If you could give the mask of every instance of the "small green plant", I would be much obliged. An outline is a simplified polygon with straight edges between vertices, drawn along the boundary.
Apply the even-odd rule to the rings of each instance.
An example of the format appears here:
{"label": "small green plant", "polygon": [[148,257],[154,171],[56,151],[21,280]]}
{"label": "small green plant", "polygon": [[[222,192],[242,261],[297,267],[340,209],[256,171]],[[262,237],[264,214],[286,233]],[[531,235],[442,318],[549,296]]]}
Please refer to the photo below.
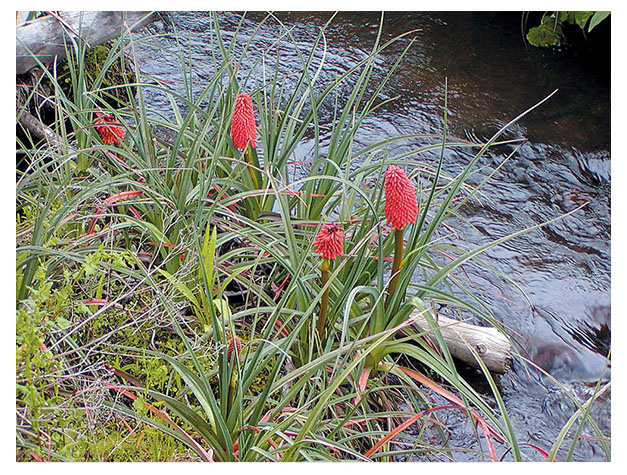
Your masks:
{"label": "small green plant", "polygon": [[531,45],[541,47],[557,46],[565,40],[562,25],[566,24],[577,25],[584,33],[590,33],[593,29],[610,16],[610,11],[562,11],[560,12],[547,12],[543,14],[539,25],[531,27],[525,36]]}

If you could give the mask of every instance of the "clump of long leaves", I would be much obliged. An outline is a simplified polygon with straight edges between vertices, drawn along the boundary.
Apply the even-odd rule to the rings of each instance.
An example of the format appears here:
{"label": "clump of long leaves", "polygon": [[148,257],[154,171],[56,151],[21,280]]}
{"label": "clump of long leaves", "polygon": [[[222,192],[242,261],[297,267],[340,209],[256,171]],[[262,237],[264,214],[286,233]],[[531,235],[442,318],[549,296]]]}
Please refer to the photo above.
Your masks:
{"label": "clump of long leaves", "polygon": [[[183,94],[142,73],[134,50],[150,39],[117,42],[102,70],[129,53],[140,83],[118,86],[129,90],[128,109],[110,110],[98,77],[92,84],[81,73],[85,44],[67,45],[73,95],[55,89],[58,122],[53,126],[65,143],[56,149],[22,146],[31,165],[17,183],[18,212],[28,210],[28,218],[19,228],[17,304],[27,299],[42,261],[50,277],[85,262],[102,244],[111,250],[129,251],[138,257],[134,266],[112,265],[106,270],[149,289],[185,345],[185,354],[174,356],[144,348],[123,348],[127,352],[164,359],[187,385],[181,394],[168,394],[145,387],[118,371],[125,383],[116,389],[135,399],[141,394],[150,410],[146,414],[119,402],[107,402],[117,412],[146,421],[187,445],[204,461],[246,461],[454,459],[446,430],[438,420],[438,411],[462,411],[475,423],[479,456],[497,460],[499,449],[522,461],[520,445],[497,386],[486,367],[481,366],[497,403],[495,408],[459,374],[438,328],[416,328],[411,317],[415,312],[435,320],[434,306],[441,303],[460,308],[500,328],[489,307],[454,278],[454,271],[480,253],[530,230],[526,229],[471,250],[458,249],[447,241],[443,224],[480,190],[467,184],[481,158],[508,127],[543,101],[513,120],[482,145],[448,138],[446,126],[446,94],[443,99],[444,129],[440,137],[400,136],[358,147],[355,139],[364,121],[386,102],[377,99],[405,52],[381,76],[376,57],[409,34],[383,42],[382,23],[369,55],[331,81],[321,81],[326,56],[325,30],[333,20],[322,27],[309,56],[297,51],[301,66],[296,84],[285,88],[277,56],[274,69],[261,86],[249,87],[240,69],[249,46],[234,39],[228,44],[222,39],[218,14],[212,16],[214,62],[211,80],[197,87],[185,55],[177,52],[185,85]],[[386,305],[393,240],[383,220],[382,175],[389,164],[404,166],[418,183],[419,220],[406,231],[406,253],[397,290]],[[258,116],[257,168],[250,174],[251,165],[230,141],[229,127],[235,94],[245,91],[252,95]],[[345,253],[335,262],[323,287],[312,240],[321,225],[331,220],[342,224],[346,234]],[[127,139],[118,147],[103,145],[93,127],[94,113],[106,110],[128,126]],[[457,176],[449,176],[442,168],[446,148],[469,147],[478,151]],[[304,176],[290,179],[296,148],[306,136],[314,146]],[[171,117],[160,116],[147,106],[144,92],[151,89],[167,96],[171,103]],[[329,288],[328,332],[315,332],[321,296]],[[197,356],[209,340],[219,343],[214,366],[208,371]],[[228,334],[246,337],[242,353],[236,358],[227,357]],[[397,154],[393,150],[420,137],[432,143]],[[437,256],[443,251],[454,256],[446,266],[439,266]],[[422,158],[433,149],[440,152],[435,164]],[[293,41],[289,27],[277,41]],[[594,427],[586,409],[582,405],[581,416]],[[260,377],[265,380],[261,391],[253,389]],[[271,63],[264,55],[256,62]],[[280,21],[271,15],[263,21]]]}

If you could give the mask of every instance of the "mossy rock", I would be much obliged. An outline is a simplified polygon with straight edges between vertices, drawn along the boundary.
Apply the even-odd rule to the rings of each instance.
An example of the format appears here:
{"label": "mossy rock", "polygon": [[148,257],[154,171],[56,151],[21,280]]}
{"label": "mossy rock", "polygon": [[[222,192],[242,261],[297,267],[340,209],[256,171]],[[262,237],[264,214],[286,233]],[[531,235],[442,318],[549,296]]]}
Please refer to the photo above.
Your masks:
{"label": "mossy rock", "polygon": [[[109,66],[98,89],[105,89],[101,94],[102,99],[114,108],[118,108],[127,105],[129,101],[129,94],[134,94],[135,87],[125,88],[120,86],[137,82],[136,76],[130,60],[118,51],[118,55]],[[106,43],[89,48],[85,54],[85,71],[87,83],[91,86],[106,66],[108,58],[117,40],[112,40]],[[59,70],[59,83],[64,93],[69,97],[73,94],[69,63],[64,60]]]}

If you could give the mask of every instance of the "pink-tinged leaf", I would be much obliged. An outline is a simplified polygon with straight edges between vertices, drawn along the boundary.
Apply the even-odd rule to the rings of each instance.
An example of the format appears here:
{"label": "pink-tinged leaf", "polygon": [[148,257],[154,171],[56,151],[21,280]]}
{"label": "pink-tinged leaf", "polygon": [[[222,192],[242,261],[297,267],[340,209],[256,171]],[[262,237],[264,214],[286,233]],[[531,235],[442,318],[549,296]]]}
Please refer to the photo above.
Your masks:
{"label": "pink-tinged leaf", "polygon": [[289,337],[289,333],[281,321],[277,318],[274,325],[275,329],[285,338]]}
{"label": "pink-tinged leaf", "polygon": [[[384,257],[384,262],[393,262],[393,258],[389,257]],[[371,257],[376,261],[378,261],[380,257],[376,256]]]}
{"label": "pink-tinged leaf", "polygon": [[[518,444],[520,445],[518,446],[527,446],[533,448],[545,457],[545,459],[548,459],[549,455],[549,453],[543,449],[533,444],[529,443],[522,442]],[[510,446],[503,454],[500,459],[500,461],[503,461],[505,457],[512,449]],[[558,462],[554,458],[553,462]]]}
{"label": "pink-tinged leaf", "polygon": [[544,456],[546,458],[547,458],[549,457],[549,453],[543,449],[533,444],[529,443],[521,443],[518,445],[524,446],[528,446],[534,449]]}
{"label": "pink-tinged leaf", "polygon": [[489,452],[493,462],[497,462],[499,461],[491,438],[489,434],[490,432],[484,419],[479,419],[478,424],[482,427]]}
{"label": "pink-tinged leaf", "polygon": [[270,418],[271,413],[272,415],[272,410],[268,410],[260,420],[261,423],[265,423],[269,422]]}
{"label": "pink-tinged leaf", "polygon": [[[93,218],[92,219],[90,225],[88,229],[87,235],[91,235],[95,233],[95,226],[97,222],[100,219],[97,217]],[[98,208],[94,213],[94,214],[99,215],[103,213],[103,209],[102,208]]]}
{"label": "pink-tinged leaf", "polygon": [[[279,448],[278,447],[274,441],[273,441],[268,437],[266,440],[275,450]],[[256,431],[258,433],[262,432],[260,431],[262,430],[257,427],[249,424],[246,427]],[[279,458],[283,457],[281,456],[283,455],[279,453]]]}
{"label": "pink-tinged leaf", "polygon": [[131,190],[133,191],[128,191],[115,194],[110,196],[104,200],[104,204],[108,206],[113,204],[121,200],[132,198],[139,196],[143,193],[142,190]]}
{"label": "pink-tinged leaf", "polygon": [[137,219],[141,221],[145,221],[144,220],[140,213],[131,205],[129,206],[129,210],[133,216]]}
{"label": "pink-tinged leaf", "polygon": [[[463,412],[467,413],[468,412],[462,400],[453,394],[446,390],[441,386],[418,372],[405,367],[399,366],[399,369],[412,378],[424,385],[460,408]],[[475,421],[484,421],[485,425],[483,428],[499,442],[504,443],[505,439],[498,431],[488,424],[482,416],[475,409],[470,409],[470,413]]]}
{"label": "pink-tinged leaf", "polygon": [[415,422],[422,417],[432,412],[443,409],[452,408],[456,408],[456,406],[450,405],[445,406],[440,406],[428,409],[417,414],[411,417],[401,424],[395,428],[383,437],[364,454],[365,457],[369,457],[380,449],[384,444],[409,427]]}
{"label": "pink-tinged leaf", "polygon": [[154,246],[162,246],[164,247],[173,249],[178,248],[185,249],[185,247],[177,245],[178,244],[173,244],[165,242],[155,243],[157,242],[148,242],[149,245]]}
{"label": "pink-tinged leaf", "polygon": [[336,197],[341,195],[339,194],[326,195],[322,194],[312,193],[309,195],[312,197],[319,197],[323,198],[330,197]]}
{"label": "pink-tinged leaf", "polygon": [[273,301],[276,301],[278,297],[282,291],[289,279],[289,275],[288,275],[277,288],[273,297]]}
{"label": "pink-tinged leaf", "polygon": [[70,221],[74,219],[74,218],[78,216],[78,213],[73,213],[71,214],[65,218],[60,222],[61,225],[65,224]]}
{"label": "pink-tinged leaf", "polygon": [[354,400],[354,405],[356,405],[361,401],[362,393],[365,391],[370,373],[372,368],[364,368],[361,373],[358,380],[358,393]]}
{"label": "pink-tinged leaf", "polygon": [[520,305],[508,298],[498,293],[488,290],[488,292],[497,297],[510,303],[519,308],[520,308]]}

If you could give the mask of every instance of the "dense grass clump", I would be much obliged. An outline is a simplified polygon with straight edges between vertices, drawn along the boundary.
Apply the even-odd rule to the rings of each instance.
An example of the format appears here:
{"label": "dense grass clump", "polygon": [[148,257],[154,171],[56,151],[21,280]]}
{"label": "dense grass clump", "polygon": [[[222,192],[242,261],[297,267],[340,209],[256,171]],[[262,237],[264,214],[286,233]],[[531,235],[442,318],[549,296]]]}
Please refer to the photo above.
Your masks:
{"label": "dense grass clump", "polygon": [[[449,443],[449,429],[437,420],[440,411],[459,411],[476,426],[474,450],[484,460],[525,459],[494,378],[482,367],[492,394],[480,394],[458,372],[438,328],[417,328],[412,317],[418,313],[434,321],[440,303],[501,329],[489,306],[454,279],[455,270],[482,252],[530,230],[523,230],[470,250],[454,246],[444,223],[480,190],[466,183],[483,155],[498,142],[500,135],[529,109],[500,130],[486,143],[474,144],[447,137],[447,96],[443,96],[444,129],[439,137],[399,136],[361,147],[354,142],[362,123],[385,102],[378,98],[404,54],[381,76],[376,57],[403,38],[406,50],[412,47],[411,33],[383,42],[381,29],[368,57],[324,85],[319,81],[326,50],[323,27],[309,56],[302,56],[296,85],[286,89],[277,64],[260,87],[251,88],[239,68],[248,59],[235,40],[225,44],[213,15],[215,68],[209,82],[199,87],[188,80],[183,96],[143,74],[135,62],[135,41],[120,41],[110,50],[99,75],[84,74],[87,48],[80,43],[68,45],[69,95],[55,87],[56,122],[51,125],[62,141],[54,146],[24,141],[18,144],[29,165],[17,181],[17,447],[19,460],[196,460],[217,461],[454,460],[458,448]],[[405,171],[418,211],[401,231],[390,232],[385,215],[384,172],[393,165]],[[256,119],[256,140],[235,146],[231,129],[237,96],[249,94]],[[443,171],[444,150],[454,147],[475,148],[475,158],[453,177]],[[137,81],[113,86],[102,83],[107,70],[129,55]],[[172,120],[150,112],[143,96],[150,88],[170,97]],[[315,143],[304,174],[294,179],[290,171],[297,146],[305,137]],[[122,140],[103,142],[102,132],[93,126],[98,114],[108,114],[112,126],[125,128]],[[314,246],[317,235],[341,228],[341,242]],[[400,154],[393,150],[418,138],[430,143]],[[587,414],[589,403],[573,418],[597,427]],[[186,58],[178,52],[183,78],[191,77]],[[124,97],[125,90],[129,103],[113,109],[110,97]],[[556,456],[563,438],[545,455]],[[436,149],[440,160],[423,158]],[[451,260],[440,266],[442,250]],[[394,254],[402,255],[392,269]]]}

